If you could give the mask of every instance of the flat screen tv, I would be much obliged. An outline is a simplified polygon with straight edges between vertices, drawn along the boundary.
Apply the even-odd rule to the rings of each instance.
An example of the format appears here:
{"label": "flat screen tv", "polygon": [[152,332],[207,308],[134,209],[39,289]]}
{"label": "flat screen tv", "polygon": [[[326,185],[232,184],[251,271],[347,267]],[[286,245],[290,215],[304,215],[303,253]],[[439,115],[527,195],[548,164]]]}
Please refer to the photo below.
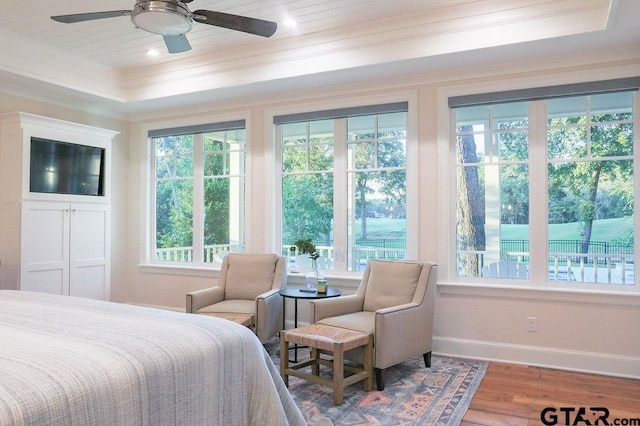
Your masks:
{"label": "flat screen tv", "polygon": [[104,184],[104,172],[105,148],[76,144],[34,137],[31,137],[30,158],[30,192],[60,194],[69,194],[93,196],[103,196]]}

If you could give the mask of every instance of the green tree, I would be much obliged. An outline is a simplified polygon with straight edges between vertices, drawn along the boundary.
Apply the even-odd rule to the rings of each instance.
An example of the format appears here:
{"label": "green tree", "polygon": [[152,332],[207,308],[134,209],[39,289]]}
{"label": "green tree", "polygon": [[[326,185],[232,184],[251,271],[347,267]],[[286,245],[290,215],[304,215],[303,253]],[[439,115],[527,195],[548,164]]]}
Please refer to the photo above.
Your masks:
{"label": "green tree", "polygon": [[[230,244],[231,212],[231,194],[234,189],[240,195],[244,193],[244,188],[237,186],[242,184],[243,180],[238,180],[229,176],[230,161],[229,151],[235,148],[227,139],[226,132],[218,132],[205,135],[204,144],[205,153],[204,162],[204,245]],[[244,154],[236,152],[237,154],[243,163]],[[236,141],[236,150],[238,149]]]}
{"label": "green tree", "polygon": [[[529,223],[529,179],[528,166],[523,164],[500,165],[500,201],[502,206],[501,223],[516,223],[525,224]],[[519,120],[500,121],[498,154],[501,162],[526,162],[529,158],[529,149],[528,132],[517,129],[526,129],[529,123]]]}
{"label": "green tree", "polygon": [[[367,239],[367,220],[371,203],[367,196],[377,192],[384,196],[388,205],[406,206],[406,170],[392,170],[396,168],[406,168],[406,151],[405,132],[391,131],[381,135],[382,139],[377,144],[373,143],[362,144],[364,149],[355,149],[355,164],[364,169],[367,166],[383,169],[392,169],[384,171],[360,171],[356,173],[355,202],[360,220],[360,234],[363,239]],[[375,134],[362,134],[359,138],[375,140]],[[373,157],[377,154],[377,158]]]}
{"label": "green tree", "polygon": [[154,139],[156,152],[156,175],[158,179],[156,186],[156,244],[158,248],[166,248],[192,246],[193,234],[193,137],[189,135],[173,136]]}
{"label": "green tree", "polygon": [[[456,149],[457,163],[462,166],[457,168],[457,192],[458,196],[457,203],[457,246],[459,250],[468,251],[485,251],[486,239],[484,227],[485,219],[485,209],[484,192],[481,187],[478,166],[463,166],[466,164],[478,162],[475,140],[473,135],[466,135],[458,138]],[[459,261],[463,276],[480,276],[480,262],[477,255],[463,256]],[[461,132],[471,132],[471,126],[462,126]]]}
{"label": "green tree", "polygon": [[230,179],[226,178],[205,179],[205,198],[204,245],[228,244],[230,240],[229,232],[230,228]]}
{"label": "green tree", "polygon": [[299,239],[311,239],[315,241],[326,241],[330,239],[331,228],[333,213],[333,176],[329,172],[320,174],[300,175],[293,175],[283,176],[282,186],[283,202],[283,240],[286,244],[290,244]]}
{"label": "green tree", "polygon": [[[572,161],[552,163],[549,166],[549,182],[550,192],[554,192],[554,198],[564,190],[571,191],[575,200],[579,200],[578,207],[578,219],[582,224],[582,236],[581,253],[588,253],[594,221],[597,217],[597,205],[600,184],[606,182],[619,186],[620,196],[632,180],[633,166],[631,160],[608,160],[607,158],[632,155],[632,125],[614,123],[629,119],[631,114],[595,114],[591,119],[592,126],[587,127],[587,117],[583,116],[555,118],[551,120],[552,128],[549,133],[548,147],[551,158],[585,158],[589,153],[593,159],[592,161]],[[621,195],[631,200],[631,194]],[[584,143],[590,135],[589,144]]]}
{"label": "green tree", "polygon": [[310,144],[303,136],[297,140],[288,140],[287,145],[283,147],[283,166],[282,191],[283,243],[290,244],[299,239],[311,239],[315,241],[329,241],[331,237],[333,214],[333,159],[332,136],[315,136]]}

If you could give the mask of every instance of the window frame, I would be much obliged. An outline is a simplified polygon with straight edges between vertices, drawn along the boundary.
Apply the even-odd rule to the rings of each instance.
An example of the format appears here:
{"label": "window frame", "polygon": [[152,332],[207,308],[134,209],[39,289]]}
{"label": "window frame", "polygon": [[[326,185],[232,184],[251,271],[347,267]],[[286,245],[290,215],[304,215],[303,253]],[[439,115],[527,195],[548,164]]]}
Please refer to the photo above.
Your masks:
{"label": "window frame", "polygon": [[[199,128],[222,123],[237,121],[244,121],[245,139],[245,146],[244,153],[245,167],[244,213],[241,219],[243,223],[243,232],[245,236],[244,247],[248,250],[251,220],[248,214],[251,210],[250,184],[251,180],[251,118],[249,110],[233,113],[212,115],[201,115],[158,122],[151,122],[142,124],[140,130],[142,143],[141,158],[146,166],[142,168],[141,177],[146,195],[144,199],[145,206],[141,220],[145,224],[141,237],[145,243],[141,244],[139,268],[144,272],[162,273],[209,277],[212,271],[220,271],[221,263],[213,262],[206,263],[202,261],[198,262],[160,261],[155,259],[156,209],[155,147],[151,133],[161,129],[179,129],[187,127]],[[200,210],[199,216],[203,218],[203,207],[197,202],[194,206],[194,234],[193,251],[198,250],[201,245],[196,239],[196,229],[201,235],[204,231],[204,223],[197,225],[196,220],[196,210]],[[198,160],[194,154],[194,174],[198,169],[205,181],[203,162],[207,152],[203,152],[202,158]],[[194,196],[203,199],[205,193],[199,193],[194,185]],[[208,133],[204,131],[194,133]]]}
{"label": "window frame", "polygon": [[[273,223],[272,246],[275,253],[280,253],[282,237],[281,227],[282,223],[281,213],[282,209],[282,155],[278,127],[274,122],[274,117],[290,114],[308,113],[313,114],[318,111],[365,107],[370,105],[407,102],[406,123],[406,169],[407,179],[406,188],[407,230],[406,255],[407,259],[418,259],[418,189],[419,185],[418,178],[417,109],[417,91],[408,91],[376,96],[365,96],[337,101],[300,104],[265,110],[265,124],[272,139],[271,153],[274,160],[272,168],[273,176]],[[343,268],[324,271],[326,277],[336,279],[335,283],[353,287],[362,275],[362,271],[348,271],[346,267],[347,261],[347,225],[346,220],[344,224],[335,222],[334,227],[336,254],[335,265],[345,266]],[[334,144],[334,211],[346,218],[348,206],[346,181],[347,177],[347,145]],[[346,141],[346,126],[334,126],[334,135],[335,141],[344,134]],[[299,274],[290,274],[290,282],[296,282]],[[344,173],[335,173],[339,166]],[[416,175],[415,179],[408,178]],[[339,118],[335,120],[347,120]]]}
{"label": "window frame", "polygon": [[[444,231],[439,234],[439,246],[443,249],[439,254],[439,289],[445,294],[471,295],[493,297],[511,297],[540,300],[559,300],[591,302],[596,298],[600,301],[626,305],[637,303],[636,297],[640,295],[640,271],[636,275],[635,283],[631,285],[580,283],[556,281],[548,281],[546,275],[546,260],[548,233],[547,209],[530,209],[530,225],[537,230],[530,233],[530,252],[539,254],[532,258],[530,278],[526,280],[509,279],[491,280],[479,277],[458,277],[456,269],[456,233],[455,220],[456,198],[449,195],[456,192],[455,121],[449,105],[452,98],[471,98],[488,99],[486,94],[473,95],[479,88],[475,86],[446,87],[438,91],[438,161],[443,166],[439,172],[438,197],[441,208],[438,214],[438,226]],[[530,136],[530,142],[529,164],[545,164],[545,167],[530,167],[529,181],[540,182],[541,190],[536,191],[529,187],[529,201],[532,206],[547,205],[547,151],[546,102],[529,99]],[[640,201],[640,150],[636,149],[632,156],[637,168],[634,174],[634,208],[636,219],[634,223],[634,248],[635,258],[639,259],[640,227],[638,216]],[[634,146],[638,146],[640,139],[640,92],[635,90],[633,97]],[[536,89],[525,87],[510,91],[524,93],[534,93]],[[581,83],[574,85],[584,87],[590,83]],[[584,95],[589,93],[576,93],[575,96]],[[513,99],[514,103],[526,99]],[[637,82],[638,78],[625,79]],[[519,84],[530,84],[524,81]]]}

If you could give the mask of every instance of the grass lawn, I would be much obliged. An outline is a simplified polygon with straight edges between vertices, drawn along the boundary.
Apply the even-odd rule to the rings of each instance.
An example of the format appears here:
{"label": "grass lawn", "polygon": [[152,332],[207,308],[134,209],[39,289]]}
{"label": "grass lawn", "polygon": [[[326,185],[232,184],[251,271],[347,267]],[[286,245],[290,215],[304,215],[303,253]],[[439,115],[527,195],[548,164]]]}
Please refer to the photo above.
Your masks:
{"label": "grass lawn", "polygon": [[[601,219],[594,222],[591,240],[608,242],[621,241],[626,241],[633,232],[633,223],[632,218]],[[406,235],[406,219],[378,218],[367,218],[367,239],[404,239]],[[577,223],[570,223],[566,224],[552,224],[549,228],[549,240],[581,240],[581,225]],[[529,225],[502,225],[501,236],[503,240],[529,240]],[[356,238],[360,238],[361,233],[360,220],[356,220]]]}
{"label": "grass lawn", "polygon": [[[367,239],[406,239],[406,219],[382,218],[366,218],[367,232]],[[361,220],[356,220],[356,238],[361,239]]]}
{"label": "grass lawn", "polygon": [[[626,241],[633,232],[633,223],[631,218],[618,218],[614,219],[608,219],[598,220],[594,222],[591,238],[591,241],[601,241],[605,242]],[[567,224],[551,224],[549,227],[549,234],[548,238],[551,240],[582,240],[581,224],[577,223],[569,223]],[[501,231],[501,236],[503,240],[529,240],[529,225],[502,225]]]}

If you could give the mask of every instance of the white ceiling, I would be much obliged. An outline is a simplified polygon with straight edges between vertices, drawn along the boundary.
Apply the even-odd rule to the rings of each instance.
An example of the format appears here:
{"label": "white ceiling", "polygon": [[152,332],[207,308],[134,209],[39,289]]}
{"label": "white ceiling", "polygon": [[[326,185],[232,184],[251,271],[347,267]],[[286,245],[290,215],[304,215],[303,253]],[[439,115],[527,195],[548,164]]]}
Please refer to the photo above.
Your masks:
{"label": "white ceiling", "polygon": [[[198,23],[187,35],[193,48],[190,52],[168,55],[160,36],[134,28],[128,16],[71,24],[53,22],[49,16],[56,15],[132,8],[134,0],[85,1],[0,0],[3,10],[0,16],[0,90],[31,96],[72,100],[77,105],[102,105],[120,111],[139,111],[207,99],[223,100],[286,90],[302,90],[328,83],[347,83],[368,79],[446,71],[451,68],[481,66],[492,63],[599,49],[640,49],[640,0],[250,0],[195,0],[187,5],[191,10],[204,9],[249,16],[278,22],[278,31],[269,39]],[[158,57],[149,57],[145,53],[150,47],[162,51]],[[297,27],[291,28],[283,24],[288,17],[297,20]]]}

